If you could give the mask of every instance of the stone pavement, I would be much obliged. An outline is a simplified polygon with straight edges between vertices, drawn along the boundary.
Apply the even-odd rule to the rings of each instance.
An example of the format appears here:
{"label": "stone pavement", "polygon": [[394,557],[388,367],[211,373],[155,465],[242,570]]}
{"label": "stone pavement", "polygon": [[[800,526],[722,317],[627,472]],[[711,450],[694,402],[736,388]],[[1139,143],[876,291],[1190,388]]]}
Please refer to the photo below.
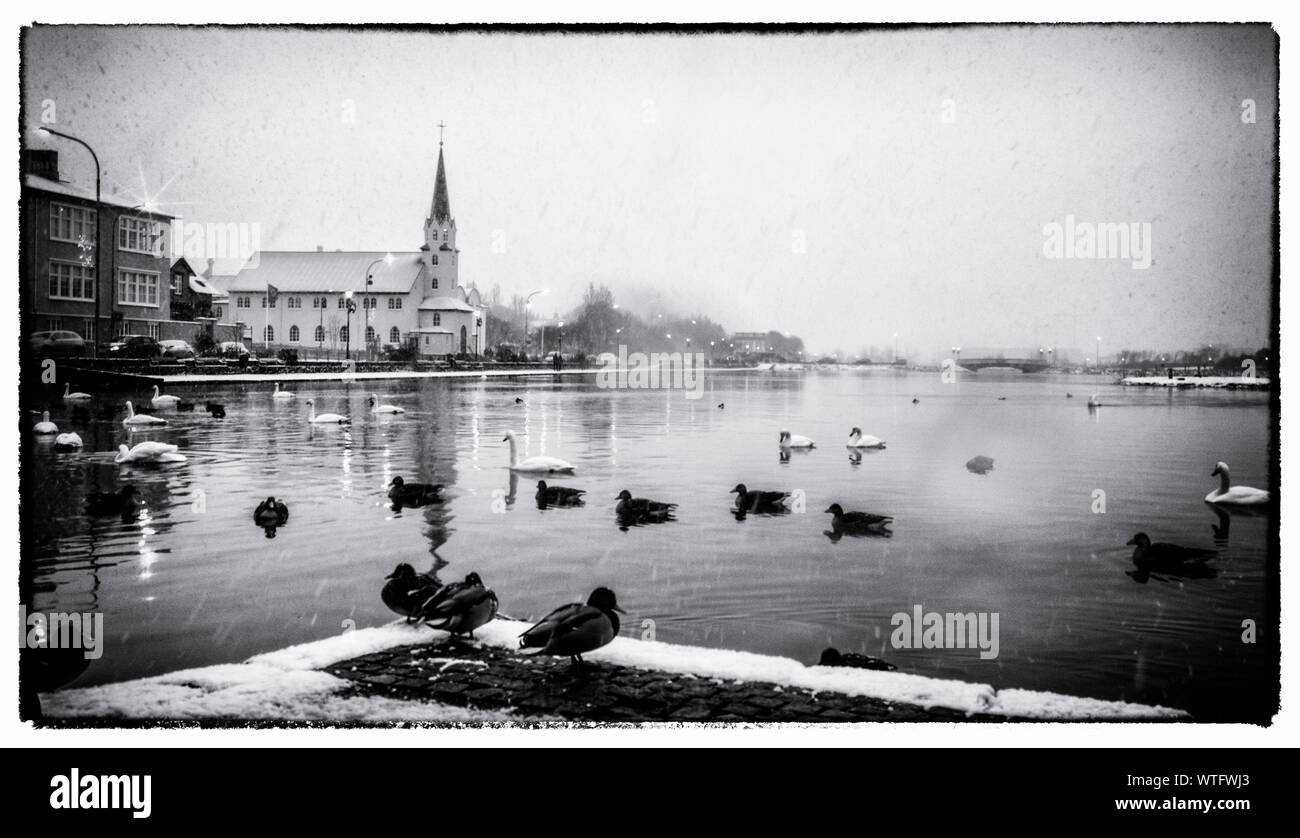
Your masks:
{"label": "stone pavement", "polygon": [[741,722],[856,722],[899,721],[916,722],[1023,721],[1002,716],[973,714],[942,708],[927,709],[875,699],[755,682],[738,683],[684,674],[645,670],[589,661],[585,667],[572,667],[567,658],[533,657],[502,649],[449,640],[390,649],[327,666],[324,671],[352,682],[358,693],[487,709],[514,708],[521,721],[538,716],[582,722],[621,723],[656,722],[736,723]]}

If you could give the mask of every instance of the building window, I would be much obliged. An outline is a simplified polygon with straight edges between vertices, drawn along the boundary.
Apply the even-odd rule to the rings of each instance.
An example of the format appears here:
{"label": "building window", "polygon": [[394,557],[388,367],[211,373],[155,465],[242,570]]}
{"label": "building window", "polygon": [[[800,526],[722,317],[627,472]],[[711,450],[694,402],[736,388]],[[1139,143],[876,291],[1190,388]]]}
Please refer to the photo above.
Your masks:
{"label": "building window", "polygon": [[49,267],[49,275],[50,279],[49,296],[53,299],[94,300],[95,286],[93,270],[78,263],[50,262]]}
{"label": "building window", "polygon": [[122,215],[119,219],[118,230],[118,245],[119,249],[132,252],[154,254],[154,245],[159,236],[159,224],[151,220]]}
{"label": "building window", "polygon": [[178,295],[182,294],[184,278],[183,274],[177,273],[171,275],[171,282],[170,289],[173,294]]}
{"label": "building window", "polygon": [[432,265],[436,265],[435,266],[439,264],[438,259],[438,255],[433,253],[432,258]]}
{"label": "building window", "polygon": [[394,298],[389,298],[388,303],[388,308],[391,310],[402,310],[402,300],[399,296]]}
{"label": "building window", "polygon": [[286,307],[292,309],[301,308],[301,298],[295,297],[288,297],[286,303]]}
{"label": "building window", "polygon": [[223,315],[223,306],[214,306],[212,310],[215,318],[220,319]]}
{"label": "building window", "polygon": [[236,309],[249,308],[249,297],[236,297]]}
{"label": "building window", "polygon": [[93,345],[96,341],[96,324],[94,319],[87,318],[82,320],[82,333],[83,339]]}
{"label": "building window", "polygon": [[443,235],[442,240],[445,242],[449,241],[448,240],[448,231],[445,227],[443,230]]}
{"label": "building window", "polygon": [[120,270],[118,277],[118,303],[126,305],[132,305],[158,307],[159,274],[132,270]]}
{"label": "building window", "polygon": [[266,309],[268,307],[273,309],[277,307],[278,298],[273,297],[268,300],[267,296],[261,297],[262,307]]}
{"label": "building window", "polygon": [[340,297],[338,301],[338,308],[343,310],[346,306],[346,301],[344,297]]}
{"label": "building window", "polygon": [[65,204],[53,203],[49,206],[51,211],[50,228],[50,238],[54,240],[94,245],[96,239],[95,228],[97,214],[95,210]]}
{"label": "building window", "polygon": [[300,341],[300,331],[298,325],[291,325],[289,332],[289,342],[296,343]]}
{"label": "building window", "polygon": [[61,318],[47,318],[47,329],[50,331],[57,331],[63,329]]}
{"label": "building window", "polygon": [[130,333],[128,320],[123,319],[117,321],[114,330],[115,337],[120,338]]}
{"label": "building window", "polygon": [[430,343],[430,339],[428,335],[427,334],[424,339],[424,342],[427,347]]}
{"label": "building window", "polygon": [[376,340],[376,334],[375,329],[371,326],[366,326],[366,344],[373,344]]}
{"label": "building window", "polygon": [[158,321],[149,321],[147,324],[146,332],[148,336],[157,341],[160,337],[160,325]]}
{"label": "building window", "polygon": [[432,277],[432,283],[431,285],[432,289],[437,289],[439,286],[439,281],[437,276]]}
{"label": "building window", "polygon": [[441,325],[441,318],[439,312],[433,312],[433,321],[432,325],[436,327]]}
{"label": "building window", "polygon": [[315,330],[315,341],[319,344],[323,343],[325,339],[325,331],[322,325],[318,325]]}
{"label": "building window", "polygon": [[349,327],[345,325],[339,328],[339,340],[346,342],[349,340]]}
{"label": "building window", "polygon": [[264,341],[269,343],[274,341],[274,327],[268,324],[264,329]]}
{"label": "building window", "polygon": [[400,332],[398,327],[391,327],[389,335],[389,342],[392,344],[400,344]]}

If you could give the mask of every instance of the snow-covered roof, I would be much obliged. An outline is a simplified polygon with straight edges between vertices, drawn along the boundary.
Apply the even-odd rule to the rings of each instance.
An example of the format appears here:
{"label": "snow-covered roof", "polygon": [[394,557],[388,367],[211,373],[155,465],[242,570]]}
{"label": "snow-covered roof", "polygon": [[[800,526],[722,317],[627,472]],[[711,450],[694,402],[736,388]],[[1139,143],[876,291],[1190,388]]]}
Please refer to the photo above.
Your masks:
{"label": "snow-covered roof", "polygon": [[214,296],[225,296],[224,292],[211,285],[201,276],[191,276],[189,279],[189,288],[196,293]]}
{"label": "snow-covered roof", "polygon": [[[24,174],[24,184],[28,188],[94,202],[95,194],[93,187],[89,189],[65,182],[52,180],[32,174]],[[125,198],[110,194],[104,194],[101,189],[101,203],[136,211],[143,215],[165,218],[174,218],[170,214],[156,210],[147,210],[140,206],[138,200]]]}
{"label": "snow-covered roof", "polygon": [[[339,293],[351,290],[357,293],[409,293],[414,287],[423,264],[419,252],[396,253],[391,265],[384,262],[385,252],[261,251],[252,257],[227,287],[228,293],[265,292],[269,283],[280,293]],[[366,289],[366,275],[368,267],[374,283]]]}
{"label": "snow-covered roof", "polygon": [[427,298],[418,306],[419,310],[426,311],[433,310],[442,311],[451,310],[467,312],[474,312],[475,308],[462,300],[451,297],[444,296]]}

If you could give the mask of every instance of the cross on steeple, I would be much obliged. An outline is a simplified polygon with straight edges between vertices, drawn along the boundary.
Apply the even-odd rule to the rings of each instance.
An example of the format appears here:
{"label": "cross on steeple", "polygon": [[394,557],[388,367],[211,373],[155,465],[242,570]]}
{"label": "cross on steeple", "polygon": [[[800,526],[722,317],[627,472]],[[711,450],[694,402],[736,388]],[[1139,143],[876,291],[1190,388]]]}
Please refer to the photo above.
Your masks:
{"label": "cross on steeple", "polygon": [[441,148],[443,144],[443,130],[446,126],[445,121],[440,121],[436,127],[439,127],[440,135],[439,144]]}

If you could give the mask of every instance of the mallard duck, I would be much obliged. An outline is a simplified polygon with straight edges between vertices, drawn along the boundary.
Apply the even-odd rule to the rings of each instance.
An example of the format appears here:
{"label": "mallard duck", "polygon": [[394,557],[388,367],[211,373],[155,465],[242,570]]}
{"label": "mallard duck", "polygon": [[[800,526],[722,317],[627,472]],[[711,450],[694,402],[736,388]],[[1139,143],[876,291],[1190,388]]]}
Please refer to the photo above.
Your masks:
{"label": "mallard duck", "polygon": [[386,582],[381,592],[381,599],[392,611],[407,618],[407,623],[416,621],[419,608],[439,591],[444,586],[431,574],[417,573],[409,563],[399,563],[393,572],[386,577]]}
{"label": "mallard duck", "polygon": [[835,503],[824,511],[833,515],[832,525],[834,529],[850,532],[871,532],[884,533],[889,531],[888,526],[893,520],[892,516],[887,516],[855,511],[845,513],[839,504]]}
{"label": "mallard duck", "polygon": [[85,501],[87,514],[94,516],[123,515],[128,515],[135,512],[137,491],[133,485],[128,484],[122,487],[118,492],[94,493],[87,495]]}
{"label": "mallard duck", "polygon": [[68,452],[77,450],[83,448],[83,442],[79,434],[72,432],[61,433],[56,436],[54,442],[54,447],[55,451]]}
{"label": "mallard duck", "polygon": [[213,418],[225,418],[226,416],[224,405],[215,402],[207,401],[205,404],[205,408]]}
{"label": "mallard duck", "polygon": [[406,483],[400,475],[392,478],[389,485],[388,497],[394,502],[404,506],[415,507],[442,501],[440,493],[444,487],[443,484],[415,483]]}
{"label": "mallard duck", "polygon": [[622,517],[630,517],[642,520],[656,521],[667,520],[679,505],[675,503],[661,502],[644,498],[633,498],[630,492],[625,489],[617,497],[616,514]]}
{"label": "mallard duck", "polygon": [[822,652],[818,666],[849,667],[880,671],[895,671],[897,667],[880,659],[870,656],[854,653],[847,653],[843,654],[833,648],[827,648]]}
{"label": "mallard duck", "polygon": [[583,496],[587,490],[558,486],[548,486],[545,481],[539,481],[537,485],[536,500],[539,506],[580,506],[584,504]]}
{"label": "mallard duck", "polygon": [[138,427],[154,425],[157,426],[166,425],[167,423],[165,419],[142,413],[137,415],[131,401],[125,401],[125,407],[127,415],[122,421],[123,425],[129,427]]}
{"label": "mallard duck", "polygon": [[260,526],[266,527],[271,526],[282,526],[287,523],[289,512],[287,505],[270,495],[257,506],[253,514],[253,520]]}
{"label": "mallard duck", "polygon": [[447,631],[452,634],[468,634],[495,618],[499,603],[495,592],[485,587],[477,573],[471,571],[462,582],[449,585],[440,590],[419,607],[418,616],[433,628]]}
{"label": "mallard duck", "polygon": [[350,419],[340,414],[327,412],[317,415],[314,409],[314,403],[311,399],[305,402],[309,409],[309,423],[316,424],[350,424]]}
{"label": "mallard duck", "polygon": [[33,433],[39,435],[51,435],[58,434],[59,430],[56,424],[50,421],[48,411],[43,411],[41,421],[34,424],[32,428]]}
{"label": "mallard duck", "polygon": [[793,434],[788,430],[782,429],[779,433],[779,446],[783,448],[797,448],[810,449],[815,448],[815,441],[808,437],[801,435]]}
{"label": "mallard duck", "polygon": [[186,462],[186,457],[179,453],[178,445],[153,441],[143,441],[130,448],[124,444],[119,445],[118,452],[114,459],[116,464],[133,463],[163,463]]}
{"label": "mallard duck", "polygon": [[371,394],[368,401],[372,414],[397,414],[406,413],[405,409],[394,405],[389,405],[381,404],[376,394]]}
{"label": "mallard duck", "polygon": [[989,471],[993,470],[993,459],[982,455],[971,458],[966,464],[967,470],[973,473],[980,474],[985,474]]}
{"label": "mallard duck", "polygon": [[849,449],[860,448],[867,448],[882,449],[886,447],[885,441],[873,435],[864,435],[860,428],[855,426],[851,430],[849,439],[846,445]]}
{"label": "mallard duck", "polygon": [[570,657],[573,664],[583,664],[581,655],[609,644],[618,633],[620,626],[617,614],[625,612],[618,607],[614,592],[610,588],[599,587],[590,594],[586,604],[572,603],[555,609],[519,636],[519,647],[539,649],[536,653]]}
{"label": "mallard duck", "polygon": [[509,443],[510,451],[511,470],[520,473],[554,473],[573,474],[575,470],[573,465],[562,459],[548,456],[537,456],[529,457],[521,461],[518,459],[515,435],[513,431],[507,431],[503,441]]}
{"label": "mallard duck", "polygon": [[919,404],[919,398],[914,397],[912,400],[912,404]]}
{"label": "mallard duck", "polygon": [[736,508],[742,512],[754,512],[777,511],[785,509],[783,502],[790,496],[790,492],[778,491],[749,491],[744,483],[740,483],[728,493],[737,493]]}
{"label": "mallard duck", "polygon": [[725,409],[725,403],[720,403],[717,405],[718,409]]}
{"label": "mallard duck", "polygon": [[1204,501],[1214,504],[1250,506],[1264,505],[1269,503],[1270,495],[1269,491],[1245,486],[1232,486],[1228,465],[1223,462],[1218,462],[1211,476],[1220,476],[1220,487],[1206,496]]}
{"label": "mallard duck", "polygon": [[1194,565],[1203,565],[1209,560],[1217,557],[1217,551],[1186,547],[1169,543],[1152,543],[1146,533],[1139,532],[1127,542],[1125,546],[1135,546],[1133,554],[1133,564],[1142,570],[1155,571],[1176,572]]}

